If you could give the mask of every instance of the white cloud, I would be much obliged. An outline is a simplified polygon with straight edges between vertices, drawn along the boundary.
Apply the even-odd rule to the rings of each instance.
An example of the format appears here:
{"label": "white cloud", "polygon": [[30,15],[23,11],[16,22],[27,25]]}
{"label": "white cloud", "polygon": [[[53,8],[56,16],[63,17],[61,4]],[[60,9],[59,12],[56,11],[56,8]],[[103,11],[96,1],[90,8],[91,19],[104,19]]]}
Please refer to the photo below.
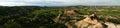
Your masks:
{"label": "white cloud", "polygon": [[0,5],[5,6],[16,6],[25,5],[25,3],[21,3],[11,2],[0,2]]}
{"label": "white cloud", "polygon": [[74,5],[120,5],[120,0],[0,0],[0,5],[5,6],[16,6],[27,5],[31,5],[44,6],[61,6],[65,5],[63,6]]}

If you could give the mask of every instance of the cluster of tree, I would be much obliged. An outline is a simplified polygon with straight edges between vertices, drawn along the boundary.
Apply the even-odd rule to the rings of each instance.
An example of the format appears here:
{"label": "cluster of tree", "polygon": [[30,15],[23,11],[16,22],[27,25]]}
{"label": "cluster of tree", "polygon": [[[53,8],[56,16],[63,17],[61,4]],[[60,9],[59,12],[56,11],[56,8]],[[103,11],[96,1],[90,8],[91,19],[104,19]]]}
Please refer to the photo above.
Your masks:
{"label": "cluster of tree", "polygon": [[[53,21],[54,18],[58,16],[60,10],[67,9],[74,9],[81,13],[82,14],[89,14],[90,12],[94,13],[92,12],[96,12],[95,8],[96,9],[100,9],[111,10],[119,10],[120,8],[108,8],[102,7],[104,8],[100,7],[97,7],[97,8],[94,6],[88,7],[90,6],[81,6],[73,7],[75,6],[71,7],[73,6],[69,7],[46,7],[32,6],[21,6],[9,7],[1,6],[0,9],[0,28],[66,28],[66,26],[62,24],[56,23]],[[105,11],[106,12],[102,11],[104,12],[97,12],[97,15],[105,15],[106,17],[106,13],[108,15],[119,16],[119,11],[116,11],[116,14],[115,12],[107,11],[109,12]],[[120,20],[116,19],[112,19],[106,20],[104,18],[101,18],[97,20],[105,21],[114,22],[112,23],[120,24]],[[91,9],[92,11],[89,10]]]}
{"label": "cluster of tree", "polygon": [[[51,19],[53,19],[57,16],[58,12],[58,10],[48,10],[51,8],[47,8],[43,7],[45,8],[41,7],[0,7],[0,28],[66,28],[65,25],[57,23],[56,23]],[[53,9],[52,7],[51,9]],[[47,10],[46,11],[46,9],[47,9]]]}

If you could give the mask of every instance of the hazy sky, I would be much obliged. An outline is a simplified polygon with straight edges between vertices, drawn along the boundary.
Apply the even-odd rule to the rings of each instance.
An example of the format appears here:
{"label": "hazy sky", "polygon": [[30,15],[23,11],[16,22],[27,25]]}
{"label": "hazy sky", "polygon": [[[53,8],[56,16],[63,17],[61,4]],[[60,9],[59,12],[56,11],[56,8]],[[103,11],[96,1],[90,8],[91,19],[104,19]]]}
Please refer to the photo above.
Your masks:
{"label": "hazy sky", "polygon": [[120,0],[0,0],[0,6],[30,6],[28,5],[35,6],[66,6],[79,5],[120,5]]}

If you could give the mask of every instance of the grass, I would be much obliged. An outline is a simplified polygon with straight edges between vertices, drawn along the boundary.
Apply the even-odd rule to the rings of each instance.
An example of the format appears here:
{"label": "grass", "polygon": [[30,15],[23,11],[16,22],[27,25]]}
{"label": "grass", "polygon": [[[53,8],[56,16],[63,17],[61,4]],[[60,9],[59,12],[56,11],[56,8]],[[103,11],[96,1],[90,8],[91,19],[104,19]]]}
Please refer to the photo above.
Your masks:
{"label": "grass", "polygon": [[[27,10],[26,9],[21,10],[20,8],[17,9],[16,7],[15,11],[11,9],[7,9],[5,10],[5,9],[1,10],[1,15],[0,15],[0,27],[4,27],[5,26],[6,28],[13,28],[14,26],[15,28],[19,28],[19,27],[22,28],[23,27],[23,28],[27,28],[28,27],[28,28],[31,27],[31,28],[34,27],[35,28],[35,27],[39,27],[39,28],[54,28],[55,27],[55,28],[58,28],[59,27],[59,28],[64,28],[64,24],[59,24],[59,23],[56,23],[51,20],[58,16],[59,13],[59,10],[64,10],[64,8],[41,8],[41,9],[31,9],[31,11],[28,11],[30,8]],[[83,9],[83,8],[73,8],[81,13],[83,13],[83,14],[92,14],[92,13],[96,12],[97,15],[112,16],[112,17],[120,17],[120,8],[100,8],[96,10],[95,9],[89,9],[88,7],[87,9]],[[109,19],[109,20],[106,20],[103,18],[102,19],[98,19],[102,21],[108,21],[108,22],[112,22],[112,23],[120,24],[120,20],[117,19]],[[37,18],[34,19],[35,16],[38,15]],[[70,9],[70,8],[65,8],[65,9]],[[113,10],[117,10],[117,11],[113,11]],[[101,11],[98,11],[98,10],[101,10]],[[8,11],[7,13],[6,11]],[[9,12],[9,15],[8,15]],[[16,11],[16,10],[18,10]],[[19,10],[18,9],[19,9]],[[3,11],[4,10],[4,11]],[[27,12],[26,11],[27,11]],[[33,20],[34,19],[34,20]],[[51,23],[52,22],[52,23]]]}
{"label": "grass", "polygon": [[[120,8],[103,8],[105,9],[100,9],[96,10],[92,9],[93,10],[87,9],[75,9],[84,14],[91,14],[96,12],[97,15],[101,15],[108,16],[112,16],[117,17],[115,16],[120,17]],[[100,10],[102,11],[99,11]],[[115,11],[114,12],[114,10],[115,10]],[[116,12],[116,10],[117,10],[117,11]]]}

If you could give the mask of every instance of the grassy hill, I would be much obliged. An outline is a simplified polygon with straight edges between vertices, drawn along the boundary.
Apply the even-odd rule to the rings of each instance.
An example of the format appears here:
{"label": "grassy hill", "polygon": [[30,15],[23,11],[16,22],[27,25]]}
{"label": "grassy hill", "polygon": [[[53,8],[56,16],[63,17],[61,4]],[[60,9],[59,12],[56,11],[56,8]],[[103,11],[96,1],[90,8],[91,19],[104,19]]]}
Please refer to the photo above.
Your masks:
{"label": "grassy hill", "polygon": [[[98,15],[106,18],[106,17],[110,18],[108,17],[112,18],[112,17],[114,18],[107,21],[111,22],[115,23],[120,24],[120,18],[119,20],[120,14],[120,7],[115,7],[109,6],[111,7],[107,6],[105,7],[99,6],[101,7],[97,6],[98,7],[94,6],[79,6],[65,7],[44,7],[30,6],[26,6],[16,7],[18,6],[14,7],[2,7],[1,5],[0,10],[0,28],[66,28],[66,26],[62,24],[58,23],[55,23],[53,20],[54,18],[58,16],[59,12],[60,11],[64,11],[66,9],[72,9],[76,10],[81,13],[85,15],[90,15],[88,14],[96,13]],[[104,19],[99,19],[102,20],[104,21]]]}

